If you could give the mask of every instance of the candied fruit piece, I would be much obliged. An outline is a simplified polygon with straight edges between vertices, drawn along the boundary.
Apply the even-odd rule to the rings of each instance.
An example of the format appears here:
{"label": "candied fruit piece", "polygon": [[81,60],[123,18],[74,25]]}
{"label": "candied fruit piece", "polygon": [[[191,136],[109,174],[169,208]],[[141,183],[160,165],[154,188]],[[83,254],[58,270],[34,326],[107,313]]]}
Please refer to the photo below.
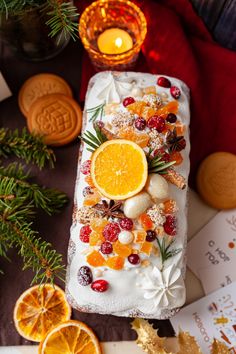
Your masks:
{"label": "candied fruit piece", "polygon": [[86,206],[93,206],[98,203],[101,199],[101,195],[96,191],[94,191],[93,194],[89,194],[84,198],[83,205]]}
{"label": "candied fruit piece", "polygon": [[116,270],[121,270],[124,266],[124,258],[123,258],[119,256],[113,256],[115,257],[111,257],[107,259],[106,264],[109,268]]}
{"label": "candied fruit piece", "polygon": [[147,106],[146,108],[145,106],[142,112],[142,118],[146,119],[144,120],[149,120],[154,114],[155,116],[156,110],[154,108],[150,107]]}
{"label": "candied fruit piece", "polygon": [[132,252],[132,248],[128,245],[123,244],[118,241],[116,241],[113,245],[113,251],[120,256],[125,258],[129,256]]}
{"label": "candied fruit piece", "polygon": [[135,230],[133,231],[134,237],[134,242],[137,243],[143,243],[146,239],[146,231],[142,230]]}
{"label": "candied fruit piece", "polygon": [[179,151],[175,151],[171,153],[170,156],[170,161],[175,161],[175,165],[180,165],[182,163],[183,159],[183,158],[180,152]]}
{"label": "candied fruit piece", "polygon": [[100,233],[94,231],[90,234],[89,241],[90,246],[99,246],[105,241],[104,236]]}
{"label": "candied fruit piece", "polygon": [[95,218],[91,220],[90,225],[91,229],[97,232],[98,233],[102,233],[102,232],[105,227],[109,222],[105,219]]}
{"label": "candied fruit piece", "polygon": [[172,101],[168,103],[168,104],[161,108],[156,111],[156,114],[159,115],[172,113],[177,114],[178,111],[178,107],[179,105],[177,101]]}
{"label": "candied fruit piece", "polygon": [[143,215],[142,213],[139,217],[139,220],[141,224],[145,231],[146,230],[153,229],[154,226],[152,221],[149,216],[145,213]]}
{"label": "candied fruit piece", "polygon": [[167,214],[172,214],[176,212],[177,210],[177,205],[175,200],[171,199],[168,200],[167,200],[163,203],[164,205],[164,213]]}
{"label": "candied fruit piece", "polygon": [[102,257],[101,253],[95,250],[91,252],[87,257],[87,261],[91,266],[95,267],[104,266],[105,264],[105,260],[103,256]]}
{"label": "candied fruit piece", "polygon": [[89,175],[85,177],[85,180],[88,185],[93,188],[95,187],[94,183],[93,182],[92,177]]}
{"label": "candied fruit piece", "polygon": [[134,128],[121,128],[117,134],[120,138],[132,141],[139,145],[139,146],[143,148],[147,146],[150,139],[148,134],[144,133],[137,133],[132,129]]}
{"label": "candied fruit piece", "polygon": [[130,104],[126,107],[131,113],[136,114],[140,116],[142,116],[142,113],[143,109],[146,105],[146,103],[142,101],[137,101],[135,102],[131,104]]}
{"label": "candied fruit piece", "polygon": [[145,87],[143,90],[145,94],[156,94],[156,87],[154,86],[147,86],[149,87]]}
{"label": "candied fruit piece", "polygon": [[140,249],[140,252],[144,253],[148,255],[150,255],[152,248],[153,244],[151,242],[147,242],[145,241],[142,245]]}

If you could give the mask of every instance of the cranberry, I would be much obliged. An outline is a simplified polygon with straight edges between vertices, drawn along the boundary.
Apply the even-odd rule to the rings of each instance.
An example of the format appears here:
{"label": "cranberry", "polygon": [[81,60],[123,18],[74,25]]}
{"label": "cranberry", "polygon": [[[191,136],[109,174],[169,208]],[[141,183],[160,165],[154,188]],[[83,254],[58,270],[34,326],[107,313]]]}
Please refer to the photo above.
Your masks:
{"label": "cranberry", "polygon": [[165,129],[165,119],[161,116],[153,115],[155,116],[153,116],[149,119],[147,124],[150,129],[154,128],[155,129],[160,133]]}
{"label": "cranberry", "polygon": [[97,292],[104,292],[108,289],[109,285],[109,283],[105,280],[102,279],[94,281],[91,285],[92,290],[96,291]]}
{"label": "cranberry", "polygon": [[86,226],[82,226],[82,228],[80,230],[80,240],[85,243],[89,243],[89,237],[92,231],[89,225],[84,225]]}
{"label": "cranberry", "polygon": [[86,161],[82,163],[80,170],[82,174],[87,175],[90,173],[91,164],[91,160],[86,160]]}
{"label": "cranberry", "polygon": [[103,254],[108,254],[112,253],[113,249],[113,247],[111,243],[107,241],[106,241],[101,244],[101,248],[100,249]]}
{"label": "cranberry", "polygon": [[146,120],[143,118],[140,117],[135,120],[135,125],[136,129],[140,130],[141,131],[145,129],[146,125]]}
{"label": "cranberry", "polygon": [[84,197],[86,197],[88,195],[94,194],[94,193],[91,187],[87,186],[83,189],[83,193],[82,191]]}
{"label": "cranberry", "polygon": [[124,218],[120,219],[119,223],[121,228],[125,230],[131,231],[133,227],[133,221],[131,219],[127,218]]}
{"label": "cranberry", "polygon": [[106,225],[103,231],[103,235],[107,241],[113,242],[117,241],[118,237],[118,235],[120,232],[120,228],[118,223],[114,222],[113,222]]}
{"label": "cranberry", "polygon": [[140,258],[138,254],[131,254],[128,256],[128,260],[131,264],[136,265],[140,263]]}
{"label": "cranberry", "polygon": [[175,217],[171,215],[167,215],[166,218],[166,220],[164,224],[163,223],[164,230],[168,235],[172,236],[176,235],[176,219]]}
{"label": "cranberry", "polygon": [[170,92],[173,98],[178,99],[179,99],[180,95],[181,97],[181,92],[179,88],[175,86],[173,86],[170,88]]}
{"label": "cranberry", "polygon": [[135,99],[132,97],[126,97],[123,101],[123,106],[125,107],[135,102]]}
{"label": "cranberry", "polygon": [[86,286],[92,283],[93,278],[91,270],[88,266],[83,266],[79,269],[77,277],[79,284],[83,286]]}
{"label": "cranberry", "polygon": [[147,230],[146,233],[146,241],[149,242],[153,242],[156,238],[156,232],[153,230]]}
{"label": "cranberry", "polygon": [[157,81],[157,84],[162,87],[169,88],[171,87],[171,83],[167,78],[163,77],[159,77]]}
{"label": "cranberry", "polygon": [[166,121],[168,121],[170,123],[175,123],[177,120],[177,118],[175,114],[173,113],[169,113],[167,116]]}

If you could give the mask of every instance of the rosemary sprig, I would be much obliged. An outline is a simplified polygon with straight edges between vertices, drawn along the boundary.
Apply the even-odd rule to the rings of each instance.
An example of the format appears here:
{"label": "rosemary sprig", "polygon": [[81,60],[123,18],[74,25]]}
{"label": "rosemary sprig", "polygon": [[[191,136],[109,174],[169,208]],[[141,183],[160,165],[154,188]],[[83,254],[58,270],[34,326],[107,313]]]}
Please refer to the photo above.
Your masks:
{"label": "rosemary sprig", "polygon": [[104,114],[104,109],[105,103],[103,103],[99,105],[88,109],[86,111],[90,116],[89,121],[95,122],[99,117],[101,120]]}
{"label": "rosemary sprig", "polygon": [[108,140],[106,136],[101,130],[97,124],[94,124],[94,126],[95,134],[94,134],[89,131],[85,131],[85,133],[80,137],[82,141],[84,141],[89,147],[86,149],[89,151],[93,153],[96,149],[106,141]]}
{"label": "rosemary sprig", "polygon": [[173,244],[175,241],[173,238],[167,245],[164,236],[162,239],[162,243],[158,237],[157,238],[157,242],[160,252],[161,256],[162,266],[163,267],[165,261],[179,253],[182,249],[181,248],[175,249],[170,249]]}
{"label": "rosemary sprig", "polygon": [[149,155],[147,155],[148,167],[149,173],[153,173],[166,174],[169,167],[176,163],[174,162],[176,161],[166,162],[163,160],[162,159],[162,155],[158,155],[151,158],[149,153]]}

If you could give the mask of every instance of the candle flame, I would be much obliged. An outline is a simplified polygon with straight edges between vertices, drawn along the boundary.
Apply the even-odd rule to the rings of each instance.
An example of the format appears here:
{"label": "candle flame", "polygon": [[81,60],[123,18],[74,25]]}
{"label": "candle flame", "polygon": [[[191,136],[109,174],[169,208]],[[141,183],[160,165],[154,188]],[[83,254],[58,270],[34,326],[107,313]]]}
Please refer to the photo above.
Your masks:
{"label": "candle flame", "polygon": [[118,37],[115,41],[115,43],[116,47],[120,48],[121,47],[123,42],[122,39],[123,38]]}

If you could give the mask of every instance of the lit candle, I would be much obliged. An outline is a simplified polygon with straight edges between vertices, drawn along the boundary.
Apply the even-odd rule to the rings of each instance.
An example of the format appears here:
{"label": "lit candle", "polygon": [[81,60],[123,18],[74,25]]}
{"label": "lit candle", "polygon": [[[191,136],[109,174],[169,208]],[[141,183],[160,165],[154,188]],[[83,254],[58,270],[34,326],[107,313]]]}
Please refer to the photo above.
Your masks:
{"label": "lit candle", "polygon": [[98,47],[100,51],[101,52],[105,54],[120,54],[125,52],[129,50],[133,47],[133,42],[132,38],[129,34],[129,33],[124,30],[117,28],[111,28],[104,31],[104,32],[100,34],[97,41]]}

